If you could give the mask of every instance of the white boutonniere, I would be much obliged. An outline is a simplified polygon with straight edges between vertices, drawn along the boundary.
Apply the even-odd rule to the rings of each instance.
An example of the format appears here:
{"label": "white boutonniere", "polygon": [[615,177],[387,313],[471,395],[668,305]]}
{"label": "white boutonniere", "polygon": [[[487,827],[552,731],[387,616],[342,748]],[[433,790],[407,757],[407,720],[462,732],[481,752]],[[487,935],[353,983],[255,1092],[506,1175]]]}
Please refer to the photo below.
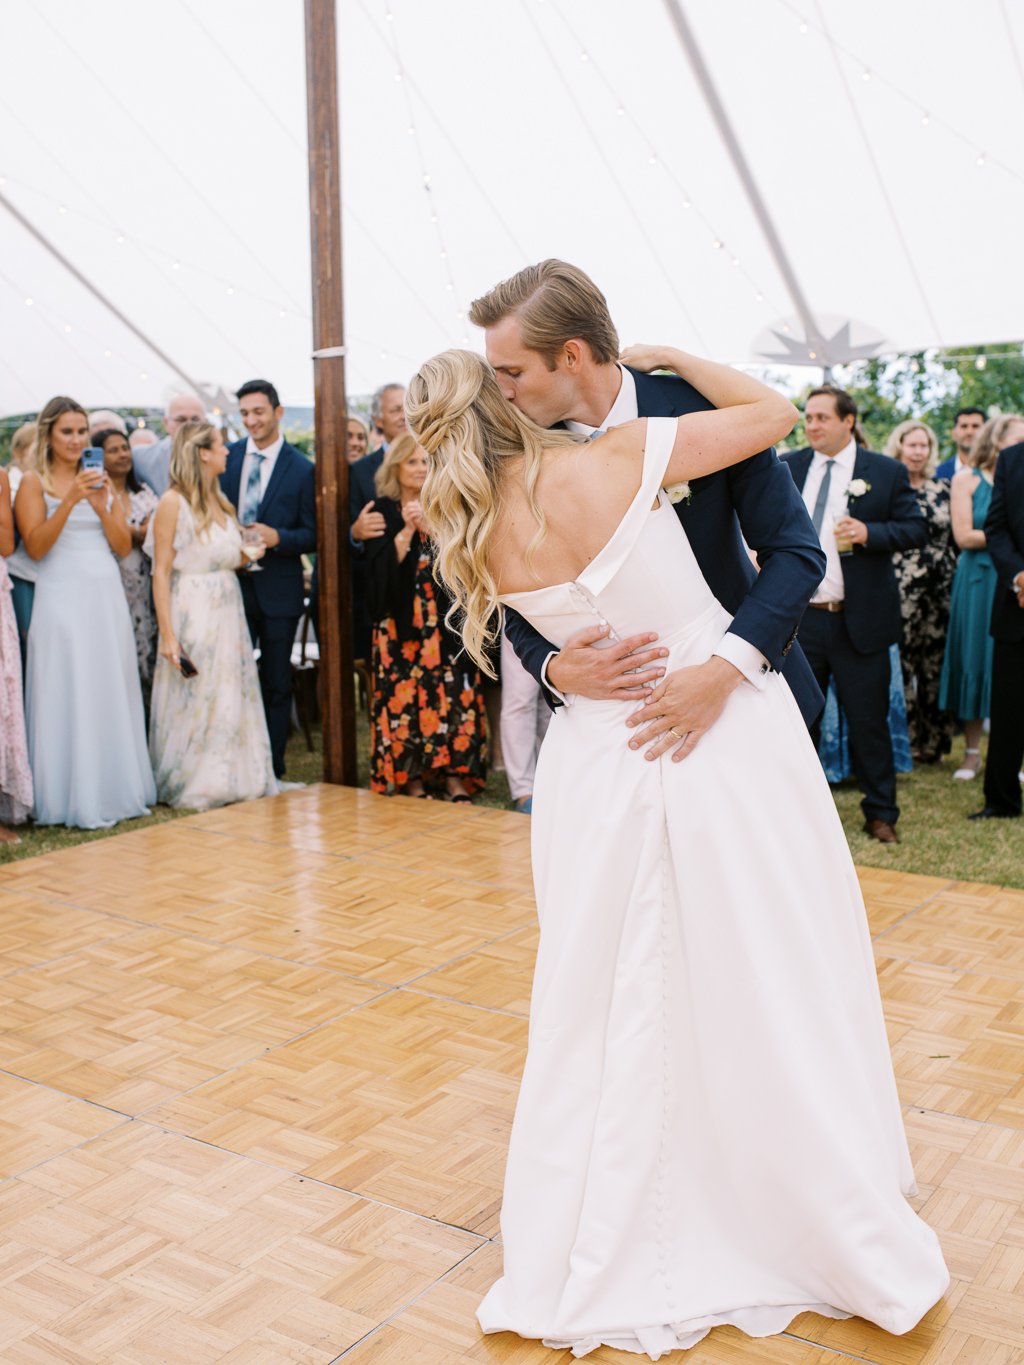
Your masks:
{"label": "white boutonniere", "polygon": [[670,503],[675,504],[682,502],[688,505],[692,499],[692,491],[689,482],[683,481],[666,487],[665,491],[669,499]]}
{"label": "white boutonniere", "polygon": [[871,484],[863,479],[858,478],[851,481],[845,492],[846,498],[859,498],[871,490]]}

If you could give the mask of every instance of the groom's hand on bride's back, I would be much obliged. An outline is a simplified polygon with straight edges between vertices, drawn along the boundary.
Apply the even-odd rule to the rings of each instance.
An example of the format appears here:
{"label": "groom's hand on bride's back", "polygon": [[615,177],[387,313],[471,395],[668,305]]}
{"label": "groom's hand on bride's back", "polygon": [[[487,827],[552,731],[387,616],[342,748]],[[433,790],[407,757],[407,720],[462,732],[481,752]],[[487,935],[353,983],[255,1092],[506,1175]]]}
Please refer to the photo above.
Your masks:
{"label": "groom's hand on bride's back", "polygon": [[562,694],[575,694],[594,700],[631,700],[645,697],[665,672],[659,661],[668,655],[667,649],[656,645],[657,635],[652,633],[637,635],[608,644],[609,627],[595,626],[576,632],[547,665],[547,680]]}

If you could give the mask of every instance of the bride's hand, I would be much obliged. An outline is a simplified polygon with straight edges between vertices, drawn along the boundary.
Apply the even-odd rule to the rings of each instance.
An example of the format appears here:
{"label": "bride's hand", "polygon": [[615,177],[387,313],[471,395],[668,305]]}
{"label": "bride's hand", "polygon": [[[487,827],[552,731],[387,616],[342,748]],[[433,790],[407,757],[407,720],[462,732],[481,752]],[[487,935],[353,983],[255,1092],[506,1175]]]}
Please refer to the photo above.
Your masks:
{"label": "bride's hand", "polygon": [[647,374],[659,369],[672,368],[672,364],[669,349],[663,346],[641,345],[634,345],[624,349],[619,358],[622,363]]}

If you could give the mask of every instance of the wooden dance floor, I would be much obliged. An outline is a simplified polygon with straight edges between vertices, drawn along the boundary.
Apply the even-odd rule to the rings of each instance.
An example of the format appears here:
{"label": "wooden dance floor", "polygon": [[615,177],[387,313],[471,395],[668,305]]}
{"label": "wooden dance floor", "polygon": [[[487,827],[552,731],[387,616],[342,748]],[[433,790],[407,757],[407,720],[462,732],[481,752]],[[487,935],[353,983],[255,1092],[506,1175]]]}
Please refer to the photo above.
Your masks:
{"label": "wooden dance floor", "polygon": [[[505,1147],[524,1052],[534,930],[526,818],[509,813],[315,787],[10,865],[0,873],[0,1354],[3,1365],[273,1365],[290,1362],[396,1365],[462,1362],[555,1365],[570,1358],[509,1336],[481,1337],[473,1309],[499,1268],[498,1217]],[[799,1317],[785,1336],[757,1342],[720,1328],[685,1357],[689,1365],[1011,1365],[1024,1359],[1024,893],[867,869],[862,876],[924,1215],[941,1237],[954,1282],[946,1299],[911,1335],[894,1339],[863,1322]],[[588,1359],[625,1364],[638,1358],[604,1349]]]}

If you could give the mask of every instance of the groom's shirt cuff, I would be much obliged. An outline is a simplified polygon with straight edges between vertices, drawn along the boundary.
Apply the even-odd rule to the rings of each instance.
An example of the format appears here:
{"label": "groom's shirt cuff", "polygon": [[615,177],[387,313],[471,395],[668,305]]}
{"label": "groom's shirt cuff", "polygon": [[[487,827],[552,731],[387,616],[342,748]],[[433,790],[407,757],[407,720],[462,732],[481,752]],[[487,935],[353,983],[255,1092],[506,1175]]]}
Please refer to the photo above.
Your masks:
{"label": "groom's shirt cuff", "polygon": [[571,706],[575,698],[573,694],[562,694],[550,681],[548,675],[548,667],[551,660],[557,655],[558,651],[553,650],[546,656],[541,669],[541,680],[544,687],[564,705]]}
{"label": "groom's shirt cuff", "polygon": [[714,653],[729,662],[743,674],[747,681],[759,690],[763,689],[770,671],[770,663],[755,646],[736,634],[729,632],[723,638]]}

